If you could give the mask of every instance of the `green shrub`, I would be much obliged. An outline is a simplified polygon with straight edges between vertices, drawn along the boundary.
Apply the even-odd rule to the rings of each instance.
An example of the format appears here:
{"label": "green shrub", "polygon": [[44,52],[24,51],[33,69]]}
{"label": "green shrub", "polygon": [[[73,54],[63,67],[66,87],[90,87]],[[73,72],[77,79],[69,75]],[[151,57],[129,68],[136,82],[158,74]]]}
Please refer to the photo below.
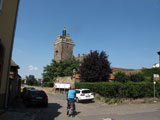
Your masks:
{"label": "green shrub", "polygon": [[141,71],[143,75],[149,77],[153,77],[153,74],[160,74],[160,68],[151,68],[149,69],[142,69]]}
{"label": "green shrub", "polygon": [[[80,83],[76,83],[76,88],[80,88],[79,89],[83,88],[87,88],[94,92],[99,94],[104,97],[115,98],[140,98],[149,97],[153,97],[153,83],[151,82],[129,82],[125,83],[115,82],[98,82],[94,83],[88,82],[78,82]],[[159,97],[160,95],[160,83],[157,83],[156,86],[156,97]]]}
{"label": "green shrub", "polygon": [[45,87],[53,87],[53,82],[46,82],[42,83],[42,86]]}
{"label": "green shrub", "polygon": [[115,73],[115,77],[114,81],[119,82],[120,82],[124,83],[129,81],[129,79],[127,75],[126,76],[125,72],[120,72],[122,71]]}
{"label": "green shrub", "polygon": [[120,99],[119,98],[115,98],[114,100],[114,104],[117,103],[121,102],[120,101]]}
{"label": "green shrub", "polygon": [[109,103],[111,100],[111,98],[105,98],[105,103]]}
{"label": "green shrub", "polygon": [[145,81],[145,79],[144,75],[140,72],[136,73],[134,73],[133,75],[133,73],[129,75],[129,80],[135,82],[140,82]]}

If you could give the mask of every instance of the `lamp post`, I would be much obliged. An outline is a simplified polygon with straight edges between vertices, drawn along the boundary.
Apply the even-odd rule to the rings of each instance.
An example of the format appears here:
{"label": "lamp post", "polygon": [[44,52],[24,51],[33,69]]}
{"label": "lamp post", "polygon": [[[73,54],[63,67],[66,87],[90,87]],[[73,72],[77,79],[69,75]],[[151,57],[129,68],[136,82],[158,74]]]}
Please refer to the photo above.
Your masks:
{"label": "lamp post", "polygon": [[157,52],[157,53],[159,56],[159,68],[160,66],[160,51]]}

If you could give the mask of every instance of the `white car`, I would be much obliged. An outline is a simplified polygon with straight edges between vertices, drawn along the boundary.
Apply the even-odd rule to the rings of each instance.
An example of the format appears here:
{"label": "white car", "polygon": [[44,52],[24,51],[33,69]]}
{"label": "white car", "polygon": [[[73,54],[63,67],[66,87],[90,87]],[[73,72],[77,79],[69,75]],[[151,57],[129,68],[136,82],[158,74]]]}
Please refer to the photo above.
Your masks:
{"label": "white car", "polygon": [[88,89],[76,89],[76,102],[88,100],[91,101],[94,99],[94,95],[93,92],[92,92]]}

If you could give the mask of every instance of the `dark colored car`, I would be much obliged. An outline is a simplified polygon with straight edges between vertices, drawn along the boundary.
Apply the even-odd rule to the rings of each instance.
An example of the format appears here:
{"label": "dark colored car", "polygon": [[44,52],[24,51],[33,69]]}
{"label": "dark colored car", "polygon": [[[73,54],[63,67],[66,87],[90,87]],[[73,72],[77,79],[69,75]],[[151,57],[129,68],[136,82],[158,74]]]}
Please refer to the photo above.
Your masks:
{"label": "dark colored car", "polygon": [[27,105],[25,106],[36,105],[42,105],[46,107],[48,106],[48,97],[44,91],[42,90],[30,89],[32,90],[27,90],[26,94],[24,96],[24,103]]}
{"label": "dark colored car", "polygon": [[21,94],[22,100],[24,96],[26,94],[27,90],[31,90],[36,88],[32,87],[25,87],[24,86],[23,91]]}

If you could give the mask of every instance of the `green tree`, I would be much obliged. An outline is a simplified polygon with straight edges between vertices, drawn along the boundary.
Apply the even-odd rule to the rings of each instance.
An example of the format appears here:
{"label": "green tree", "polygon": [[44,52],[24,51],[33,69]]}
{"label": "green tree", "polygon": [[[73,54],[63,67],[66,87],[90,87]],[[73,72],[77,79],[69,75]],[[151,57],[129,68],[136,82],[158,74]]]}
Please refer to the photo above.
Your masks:
{"label": "green tree", "polygon": [[110,62],[108,61],[108,57],[104,51],[103,51],[100,53],[96,51],[94,51],[94,52],[86,57],[82,63],[80,67],[81,81],[89,82],[93,82],[108,81],[109,79],[109,77],[112,72],[110,66]]}
{"label": "green tree", "polygon": [[122,71],[115,73],[115,77],[114,81],[120,82],[124,83],[129,81],[129,79],[127,75],[126,76],[125,72],[120,72]]}
{"label": "green tree", "polygon": [[134,82],[141,82],[145,80],[145,79],[144,75],[140,72],[136,73],[133,73],[129,75],[129,79]]}
{"label": "green tree", "polygon": [[24,84],[24,80],[26,79],[22,79],[21,82],[21,84]]}
{"label": "green tree", "polygon": [[35,75],[30,75],[25,77],[26,81],[26,84],[29,85],[37,85],[38,82],[37,81],[35,77],[33,76]]}
{"label": "green tree", "polygon": [[46,66],[46,68],[45,66],[42,74],[43,78],[43,82],[50,82],[54,80],[54,77],[58,76],[57,75],[57,71],[58,63],[56,61],[52,60],[51,64]]}
{"label": "green tree", "polygon": [[53,60],[52,60],[51,64],[46,66],[45,68],[44,66],[44,70],[42,76],[43,74],[43,82],[50,82],[54,81],[56,77],[61,76],[59,77],[68,76],[72,76],[73,74],[73,70],[76,70],[76,72],[79,72],[80,61],[79,61],[75,59],[66,59],[66,60],[58,62],[57,62]]}
{"label": "green tree", "polygon": [[142,69],[141,71],[144,76],[152,78],[153,76],[153,74],[160,74],[160,68],[151,68],[149,69]]}

